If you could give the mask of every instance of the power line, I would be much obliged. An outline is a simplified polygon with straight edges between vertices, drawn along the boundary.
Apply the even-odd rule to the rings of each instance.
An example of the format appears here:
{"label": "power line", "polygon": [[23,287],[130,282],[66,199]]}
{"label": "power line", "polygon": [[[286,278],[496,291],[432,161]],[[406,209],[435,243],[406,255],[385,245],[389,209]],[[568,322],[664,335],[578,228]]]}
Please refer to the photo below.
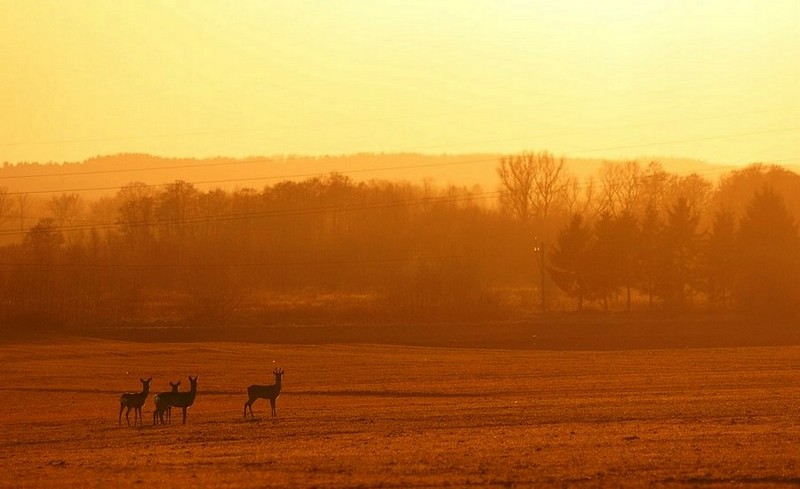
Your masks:
{"label": "power line", "polygon": [[[496,161],[496,158],[483,158],[472,160],[438,163],[372,168],[341,171],[306,173],[272,176],[265,176],[246,178],[227,179],[185,182],[194,185],[202,185],[226,183],[235,183],[256,181],[285,180],[300,178],[322,177],[333,173],[345,175],[351,174],[390,171],[451,166],[472,164]],[[97,187],[91,187],[49,190],[37,190],[25,192],[7,192],[7,195],[44,194],[75,192],[86,192],[120,190],[128,185],[123,186]],[[160,184],[143,184],[144,187],[152,188],[167,187],[175,182]],[[52,175],[56,178],[60,175]]]}
{"label": "power line", "polygon": [[[489,191],[401,200],[381,203],[353,204],[338,204],[334,205],[231,214],[208,215],[177,219],[165,219],[144,223],[125,223],[101,221],[79,225],[59,226],[55,230],[66,232],[73,232],[113,228],[123,225],[130,227],[166,226],[207,223],[249,219],[300,216],[321,213],[355,211],[418,205],[429,203],[442,203],[486,200],[505,195],[508,191]],[[479,159],[466,161],[396,167],[388,167],[381,169],[352,170],[346,173],[353,173],[403,168],[417,168],[423,166],[443,166],[491,161],[496,159]],[[729,170],[724,168],[693,171],[674,172],[670,175],[712,173]],[[270,179],[300,177],[321,176],[326,174],[311,173],[277,177],[264,177]],[[27,231],[2,231],[0,236],[13,236],[27,234]],[[585,183],[571,188],[582,190],[589,188],[589,184]],[[146,187],[165,187],[173,184],[159,184],[157,185],[142,185]],[[18,192],[16,193],[7,193],[7,195],[18,195],[26,193]],[[210,182],[194,182],[194,184],[212,183]],[[88,189],[77,189],[76,191],[85,191]],[[243,181],[236,179],[228,181]]]}
{"label": "power line", "polygon": [[[501,193],[500,191],[485,192],[427,197],[400,200],[380,203],[369,203],[350,205],[344,204],[288,209],[278,209],[265,211],[230,214],[203,215],[184,218],[164,219],[147,222],[124,223],[116,222],[103,222],[99,224],[90,224],[60,226],[54,227],[53,231],[70,232],[85,231],[114,228],[122,226],[133,227],[157,227],[198,224],[202,224],[250,219],[288,217],[317,214],[331,212],[346,212],[372,210],[430,204],[466,202],[489,199]],[[9,236],[26,235],[29,231],[2,231],[0,236]]]}
{"label": "power line", "polygon": [[210,263],[143,263],[139,264],[91,263],[82,264],[76,263],[55,263],[51,264],[30,262],[14,263],[0,263],[0,268],[13,269],[13,268],[46,269],[58,268],[63,269],[75,268],[100,270],[109,269],[123,269],[127,270],[146,269],[221,269],[230,268],[263,269],[352,265],[382,265],[401,264],[417,262],[431,262],[470,259],[478,258],[483,259],[494,259],[506,257],[503,255],[492,255],[486,254],[465,256],[464,255],[417,255],[408,257],[394,258],[325,260],[290,261],[284,262]]}
{"label": "power line", "polygon": [[[782,107],[778,109],[760,109],[749,111],[735,112],[710,116],[651,122],[639,124],[629,124],[614,126],[606,126],[600,125],[594,128],[582,128],[576,131],[565,131],[514,138],[487,140],[476,142],[460,143],[420,147],[392,149],[390,153],[397,153],[466,145],[538,139],[544,137],[582,134],[586,132],[596,133],[604,131],[630,128],[645,127],[711,120],[723,118],[780,111],[793,110],[798,107]],[[178,169],[209,166],[238,165],[255,163],[270,162],[272,158],[258,158],[239,161],[205,164],[181,165],[155,168],[151,167],[111,170],[99,170],[46,174],[14,176],[0,176],[0,180],[7,179],[40,178],[51,176],[55,177],[81,175]],[[604,151],[618,149],[623,149],[709,140],[753,135],[797,129],[798,128],[772,130],[757,132],[661,142],[606,147],[572,151],[565,153],[576,153]],[[134,136],[126,138],[92,139],[82,140],[70,140],[67,142],[88,142],[112,140],[147,138]],[[190,135],[200,135],[236,132],[238,130],[222,130],[220,131],[201,131],[185,134]],[[401,120],[416,117],[411,115],[377,120]],[[10,143],[0,144],[0,147],[21,144],[48,144],[44,143]],[[161,135],[156,137],[171,137],[175,135]],[[369,122],[375,120],[369,119],[359,122]],[[335,125],[333,122],[322,125]],[[98,190],[108,190],[103,188]]]}
{"label": "power line", "polygon": [[[350,174],[441,167],[473,164],[497,161],[495,157],[451,162],[396,166],[328,172],[303,173],[295,174],[246,178],[227,179],[187,182],[196,185],[200,185],[293,179],[300,178],[318,177],[335,173],[346,175]],[[724,139],[780,132],[787,132],[800,130],[800,126],[790,128],[783,128],[745,133],[741,133],[656,142],[567,151],[564,155],[596,152],[620,149],[627,149],[693,142]],[[39,194],[47,194],[73,192],[89,192],[119,190],[126,186],[110,186],[108,187],[89,187],[51,190],[37,190],[26,192],[8,192],[7,195]],[[145,184],[145,187],[157,188],[170,186],[172,183],[164,184]],[[246,162],[251,163],[273,161],[270,159],[262,160],[249,160]]]}

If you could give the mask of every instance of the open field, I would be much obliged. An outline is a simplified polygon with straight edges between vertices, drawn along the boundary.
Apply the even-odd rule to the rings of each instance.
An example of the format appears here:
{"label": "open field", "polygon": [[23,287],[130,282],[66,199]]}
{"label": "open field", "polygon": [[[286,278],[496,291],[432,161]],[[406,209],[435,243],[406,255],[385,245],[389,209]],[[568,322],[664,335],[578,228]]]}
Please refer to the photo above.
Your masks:
{"label": "open field", "polygon": [[[0,345],[0,391],[0,487],[131,485],[145,487],[173,487],[186,483],[209,487],[495,486],[701,486],[715,487],[800,485],[800,347],[777,347],[586,352],[523,351],[360,345],[295,346],[213,342],[192,344],[142,343],[78,339],[67,341]],[[168,381],[181,380],[184,388],[189,375],[199,375],[199,394],[185,424],[152,427],[152,395],[146,405],[144,427],[117,427],[119,393],[140,389],[138,378],[152,376],[154,391],[168,390]],[[269,403],[260,399],[254,406],[255,421],[242,419],[246,385],[271,383],[273,364],[286,369],[277,418],[269,418]]]}

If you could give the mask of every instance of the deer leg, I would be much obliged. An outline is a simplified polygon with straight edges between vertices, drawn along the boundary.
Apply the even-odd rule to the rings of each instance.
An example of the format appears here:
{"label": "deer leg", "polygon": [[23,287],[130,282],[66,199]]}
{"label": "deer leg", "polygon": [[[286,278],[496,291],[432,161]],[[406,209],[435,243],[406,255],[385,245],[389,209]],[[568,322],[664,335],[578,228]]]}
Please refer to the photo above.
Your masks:
{"label": "deer leg", "polygon": [[270,401],[271,407],[271,414],[274,418],[276,415],[276,399],[272,399],[271,397]]}
{"label": "deer leg", "polygon": [[245,418],[246,418],[248,407],[252,416],[250,417],[254,417],[252,406],[256,399],[254,398],[249,398],[247,402],[245,402],[244,409],[244,414]]}
{"label": "deer leg", "polygon": [[122,412],[124,409],[124,405],[121,404],[120,406],[118,422],[118,426],[121,426],[121,422]]}
{"label": "deer leg", "polygon": [[158,424],[162,424],[160,422],[162,414],[162,410],[163,408],[157,404],[153,413],[153,422],[154,426]]}
{"label": "deer leg", "polygon": [[129,406],[127,406],[125,414],[127,425],[130,426],[129,415],[129,411],[130,413],[131,407]]}
{"label": "deer leg", "polygon": [[183,407],[182,409],[183,413],[183,424],[185,424],[186,423],[187,407]]}

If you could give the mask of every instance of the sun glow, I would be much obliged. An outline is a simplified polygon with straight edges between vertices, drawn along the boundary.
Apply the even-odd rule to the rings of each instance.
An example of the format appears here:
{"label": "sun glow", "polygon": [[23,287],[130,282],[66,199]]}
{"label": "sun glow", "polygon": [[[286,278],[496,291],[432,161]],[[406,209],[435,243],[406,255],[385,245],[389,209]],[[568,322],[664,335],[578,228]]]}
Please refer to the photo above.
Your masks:
{"label": "sun glow", "polygon": [[800,66],[788,60],[800,58],[797,2],[616,2],[359,2],[237,2],[83,2],[73,5],[42,1],[6,3],[1,27],[6,62],[0,99],[7,115],[0,124],[0,158],[7,161],[79,160],[97,154],[137,151],[167,156],[243,155],[284,153],[329,154],[362,152],[506,152],[538,147],[573,156],[628,157],[643,154],[675,155],[735,164],[797,157],[799,151]]}

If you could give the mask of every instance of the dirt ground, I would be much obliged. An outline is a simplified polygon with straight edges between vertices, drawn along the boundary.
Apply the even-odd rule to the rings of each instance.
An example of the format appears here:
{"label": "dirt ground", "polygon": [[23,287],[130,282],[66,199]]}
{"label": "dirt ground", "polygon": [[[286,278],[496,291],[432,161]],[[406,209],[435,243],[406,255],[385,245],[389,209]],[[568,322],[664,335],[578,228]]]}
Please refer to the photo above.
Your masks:
{"label": "dirt ground", "polygon": [[[456,486],[537,487],[640,487],[644,486],[763,487],[800,485],[800,347],[775,347],[617,351],[539,351],[358,345],[297,346],[236,343],[167,344],[75,339],[62,341],[0,345],[0,487],[80,486],[203,487],[431,487]],[[153,392],[168,390],[168,381],[181,380],[186,389],[189,375],[199,375],[199,394],[184,426],[174,413],[172,425],[153,427],[151,394],[141,427],[117,426],[120,393],[140,390],[139,377],[153,377]],[[255,420],[242,418],[247,385],[272,383],[274,365],[286,370],[276,419],[269,416],[269,402],[255,402]]]}

